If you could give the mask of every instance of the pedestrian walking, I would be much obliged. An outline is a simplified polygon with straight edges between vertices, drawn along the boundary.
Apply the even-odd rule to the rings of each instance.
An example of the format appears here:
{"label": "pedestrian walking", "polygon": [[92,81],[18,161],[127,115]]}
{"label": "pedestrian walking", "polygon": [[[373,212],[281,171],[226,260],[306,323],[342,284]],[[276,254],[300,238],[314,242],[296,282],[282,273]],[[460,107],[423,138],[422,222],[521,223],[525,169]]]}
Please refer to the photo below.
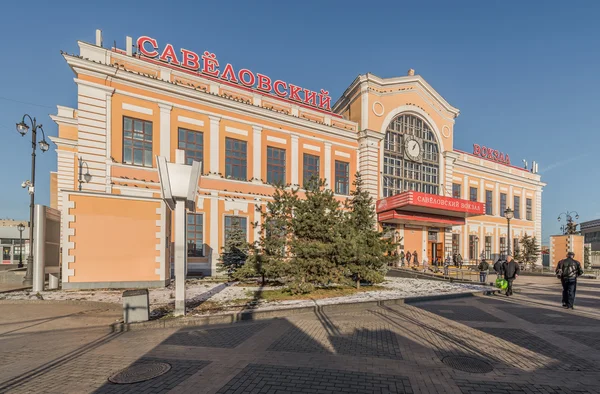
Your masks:
{"label": "pedestrian walking", "polygon": [[445,261],[444,264],[444,276],[449,276],[449,267],[452,262],[452,258],[449,256],[448,256]]}
{"label": "pedestrian walking", "polygon": [[406,254],[407,267],[408,266],[410,269],[411,260],[412,256],[409,250]]}
{"label": "pedestrian walking", "polygon": [[401,267],[404,267],[405,263],[405,254],[403,250],[402,250],[400,254]]}
{"label": "pedestrian walking", "polygon": [[463,260],[461,255],[460,252],[457,256],[457,263],[459,268],[462,269],[463,264]]}
{"label": "pedestrian walking", "polygon": [[458,257],[457,253],[454,253],[452,257],[452,262],[455,267],[458,267],[458,262],[457,262]]}
{"label": "pedestrian walking", "polygon": [[423,272],[426,272],[428,268],[428,261],[427,257],[423,257],[422,264],[423,268]]}
{"label": "pedestrian walking", "polygon": [[497,276],[496,280],[497,279],[501,278],[503,275],[503,261],[499,258],[494,265],[493,268]]}
{"label": "pedestrian walking", "polygon": [[416,267],[417,265],[417,268],[419,264],[417,251],[415,249],[413,252],[413,259]]}
{"label": "pedestrian walking", "polygon": [[561,280],[563,289],[562,296],[562,306],[568,309],[573,309],[574,307],[575,295],[576,291],[577,277],[581,276],[583,273],[580,262],[574,259],[575,255],[573,252],[568,252],[567,258],[560,261],[557,266],[556,273]]}
{"label": "pedestrian walking", "polygon": [[480,275],[480,281],[481,283],[485,283],[489,270],[489,265],[485,259],[482,259],[478,266],[479,271]]}
{"label": "pedestrian walking", "polygon": [[508,282],[508,286],[506,292],[506,296],[510,296],[513,295],[513,282],[518,276],[520,272],[520,268],[518,264],[514,260],[512,255],[507,255],[506,260],[503,264],[503,269],[504,279]]}

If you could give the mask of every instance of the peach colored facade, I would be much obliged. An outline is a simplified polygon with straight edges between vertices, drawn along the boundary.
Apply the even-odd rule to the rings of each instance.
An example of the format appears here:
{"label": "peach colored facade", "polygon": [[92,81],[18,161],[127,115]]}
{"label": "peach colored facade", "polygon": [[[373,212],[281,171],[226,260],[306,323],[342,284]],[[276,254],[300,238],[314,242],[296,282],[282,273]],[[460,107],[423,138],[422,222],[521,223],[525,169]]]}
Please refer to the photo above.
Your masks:
{"label": "peach colored facade", "polygon": [[550,266],[555,269],[557,266],[559,261],[566,258],[568,252],[573,252],[575,255],[575,259],[581,262],[583,269],[584,243],[584,236],[580,235],[557,235],[550,237]]}
{"label": "peach colored facade", "polygon": [[[541,196],[543,185],[538,174],[487,160],[453,149],[454,123],[460,111],[449,104],[419,75],[385,79],[369,74],[358,76],[329,112],[259,91],[209,78],[200,72],[195,73],[124,51],[79,42],[80,55],[62,55],[74,73],[77,87],[77,108],[60,107],[52,118],[58,125],[58,136],[51,139],[57,145],[58,169],[51,177],[51,201],[63,214],[62,249],[62,280],[65,287],[123,287],[164,285],[171,277],[172,216],[160,198],[156,155],[175,161],[176,150],[180,148],[203,162],[203,175],[197,189],[196,211],[189,229],[201,245],[188,259],[188,270],[216,276],[219,252],[224,243],[226,222],[233,219],[246,226],[248,241],[257,241],[258,231],[250,224],[262,220],[256,208],[265,204],[274,188],[268,182],[273,173],[273,152],[285,152],[279,168],[285,184],[301,186],[308,159],[318,158],[316,169],[341,200],[346,199],[355,173],[360,170],[368,190],[376,200],[384,197],[386,128],[398,117],[407,114],[422,120],[433,133],[439,156],[436,181],[438,195],[452,196],[453,184],[461,185],[461,198],[468,198],[471,187],[477,187],[477,201],[486,202],[486,190],[493,193],[491,214],[468,218],[465,224],[457,226],[427,226],[418,222],[394,223],[394,227],[405,240],[405,250],[417,250],[421,256],[430,255],[433,232],[444,253],[449,253],[454,237],[456,249],[464,256],[469,255],[469,235],[478,235],[482,251],[486,237],[491,237],[491,252],[498,253],[500,237],[511,239],[527,233],[541,239]],[[512,235],[506,236],[506,220],[500,216],[500,194],[506,194],[507,206],[513,207],[514,196],[520,196],[522,217],[511,222]],[[233,171],[230,160],[243,145],[243,178]],[[89,171],[92,181],[79,183],[78,157],[86,163],[83,172]],[[142,129],[145,136],[133,141],[129,127]],[[194,148],[189,148],[187,137],[195,140]],[[526,216],[526,198],[531,203]]]}

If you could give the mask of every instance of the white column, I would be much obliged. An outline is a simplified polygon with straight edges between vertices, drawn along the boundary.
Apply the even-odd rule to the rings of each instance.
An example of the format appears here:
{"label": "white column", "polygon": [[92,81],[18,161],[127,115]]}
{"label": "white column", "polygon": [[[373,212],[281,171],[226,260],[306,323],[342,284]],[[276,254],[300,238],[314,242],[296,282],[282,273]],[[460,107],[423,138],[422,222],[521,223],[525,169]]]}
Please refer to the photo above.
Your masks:
{"label": "white column", "polygon": [[112,93],[107,92],[106,99],[106,193],[112,193],[112,180],[111,175],[112,161],[111,157],[112,153],[112,128],[111,126],[112,122],[111,118],[112,110]]}
{"label": "white column", "polygon": [[219,224],[221,219],[218,213],[218,192],[211,192],[210,205],[210,244],[211,252],[210,256],[211,272],[211,276],[216,276],[216,271],[219,254],[219,241],[218,236]]}
{"label": "white column", "polygon": [[326,183],[327,187],[330,189],[334,189],[333,186],[334,181],[332,180],[331,169],[332,164],[331,155],[331,143],[325,142],[324,145],[324,166],[325,164],[324,172],[324,176]]}
{"label": "white column", "polygon": [[486,203],[485,192],[485,184],[483,179],[484,178],[480,179],[479,194],[479,202],[481,202]]}
{"label": "white column", "polygon": [[185,315],[185,278],[186,274],[185,269],[187,261],[186,244],[186,233],[187,229],[186,222],[186,216],[185,201],[177,201],[175,208],[175,238],[174,253],[175,275],[175,307],[174,316],[181,316]]}
{"label": "white column", "polygon": [[299,185],[299,154],[298,145],[299,137],[295,135],[291,135],[291,185]]}
{"label": "white column", "polygon": [[461,199],[470,200],[470,190],[469,177],[465,175],[463,179],[463,189],[461,193]]}
{"label": "white column", "polygon": [[171,132],[170,128],[171,124],[171,114],[172,106],[167,104],[158,103],[160,110],[160,150],[160,155],[166,158],[167,162],[171,162],[171,154],[170,156],[171,149],[170,142]]}
{"label": "white column", "polygon": [[497,217],[501,215],[500,208],[500,200],[499,183],[495,181],[494,186],[495,184],[494,189],[493,195],[494,201],[493,199],[494,205],[494,213]]}
{"label": "white column", "polygon": [[[541,186],[538,186],[535,194],[534,207],[532,207],[534,218],[535,225],[534,226],[534,233],[537,239],[538,244],[541,246],[542,244],[542,194],[543,190]],[[536,264],[542,264],[542,256],[541,253]]]}
{"label": "white column", "polygon": [[220,117],[209,116],[210,122],[210,155],[209,172],[214,173],[219,173],[219,165],[220,125]]}
{"label": "white column", "polygon": [[262,127],[257,126],[253,126],[253,173],[252,177],[256,179],[253,180],[259,183],[262,178],[261,172],[262,154],[262,137],[261,139],[262,131]]}
{"label": "white column", "polygon": [[361,87],[361,112],[360,131],[368,129],[369,125],[369,109],[368,90],[368,86],[365,82]]}

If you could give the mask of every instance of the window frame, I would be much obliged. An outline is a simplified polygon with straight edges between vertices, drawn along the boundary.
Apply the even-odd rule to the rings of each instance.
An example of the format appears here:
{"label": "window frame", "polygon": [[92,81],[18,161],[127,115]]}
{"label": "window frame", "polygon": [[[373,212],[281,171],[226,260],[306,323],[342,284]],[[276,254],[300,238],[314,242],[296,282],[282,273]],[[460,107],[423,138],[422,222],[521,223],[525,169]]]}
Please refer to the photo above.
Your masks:
{"label": "window frame", "polygon": [[513,198],[513,203],[514,219],[520,220],[521,218],[520,210],[521,212],[520,205],[520,196],[514,195]]}
{"label": "window frame", "polygon": [[[248,181],[248,142],[244,140],[229,137],[225,137],[225,179]],[[243,145],[244,149],[240,149],[238,150],[234,149],[235,145],[230,148],[227,143],[231,143],[233,144],[238,143]],[[233,174],[235,173],[234,168],[240,168],[240,175],[236,177]],[[229,155],[236,152],[244,155],[237,158],[235,155],[231,156]],[[228,174],[228,169],[231,169],[231,174]],[[232,162],[234,161],[239,161],[239,163]],[[243,170],[243,177],[242,174],[242,168]]]}
{"label": "window frame", "polygon": [[500,193],[500,211],[499,213],[501,217],[505,217],[505,211],[507,207],[507,193]]}
{"label": "window frame", "polygon": [[477,241],[476,240],[477,235],[473,235],[471,233],[468,237],[469,247],[468,254],[469,260],[475,260],[479,257],[477,257],[478,253],[477,248],[478,250],[478,245],[476,245]]}
{"label": "window frame", "polygon": [[469,191],[469,200],[473,202],[478,202],[478,188],[476,187],[470,186]]}
{"label": "window frame", "polygon": [[531,221],[533,220],[533,200],[530,198],[526,198],[526,220]]}
{"label": "window frame", "polygon": [[494,216],[493,215],[493,191],[491,190],[485,190],[486,196],[486,215]]}
{"label": "window frame", "polygon": [[460,244],[461,234],[455,233],[453,233],[452,236],[452,255],[457,254],[457,256],[460,252]]}
{"label": "window frame", "polygon": [[[123,115],[122,120],[122,160],[123,164],[139,167],[152,168],[154,164],[153,145],[153,122],[146,120],[129,116]],[[135,143],[141,141],[138,139],[134,138],[134,134],[140,134],[135,132],[135,122],[142,122],[142,139],[141,139],[142,148],[136,148]],[[141,149],[142,153],[142,164],[135,164],[135,151]],[[126,152],[131,151],[131,162],[126,162]],[[126,120],[131,121],[131,130],[126,129]],[[146,153],[149,152],[149,165],[146,161]],[[147,132],[146,126],[149,125],[150,132]],[[130,133],[132,136],[126,136],[126,133]],[[146,140],[146,135],[149,135],[149,140]],[[147,145],[147,144],[149,144],[149,149]]]}
{"label": "window frame", "polygon": [[[461,199],[462,193],[462,185],[459,183],[452,183],[452,197],[457,199]],[[458,193],[455,192],[458,191]]]}
{"label": "window frame", "polygon": [[[267,175],[266,177],[267,183],[274,185],[285,185],[287,178],[286,179],[287,173],[286,174],[287,167],[287,149],[271,146],[267,146],[266,154],[267,160],[266,171],[267,169]],[[281,182],[273,182],[270,178],[271,174],[281,174],[282,178]],[[283,153],[283,160],[281,157],[277,158],[272,157],[268,154],[276,152],[280,154]],[[284,164],[272,162],[272,160],[282,160]]]}
{"label": "window frame", "polygon": [[485,258],[489,260],[490,258],[491,260],[492,248],[492,236],[487,236],[487,234],[484,238],[484,242]]}
{"label": "window frame", "polygon": [[[334,169],[335,189],[335,194],[346,195],[350,195],[350,164],[351,163],[339,160],[335,160]],[[343,172],[345,173],[341,174],[341,170],[338,172],[338,164],[346,166]],[[339,185],[344,186],[344,190],[340,190]],[[342,181],[340,184],[340,180]]]}
{"label": "window frame", "polygon": [[[320,178],[320,169],[321,171],[320,162],[320,155],[315,155],[308,153],[303,153],[303,166],[302,171],[303,177],[302,182],[302,186],[305,190],[308,185],[307,183],[311,178],[316,173],[316,176],[317,182]],[[308,165],[307,164],[307,158],[316,158],[316,172],[313,169],[309,172],[307,169]],[[310,166],[315,166],[311,164]]]}
{"label": "window frame", "polygon": [[500,236],[499,239],[499,253],[502,258],[506,257],[507,249],[507,242],[506,244],[507,237]]}
{"label": "window frame", "polygon": [[[202,237],[201,238],[202,243],[201,244],[201,250],[200,255],[196,255],[194,256],[190,255],[189,244],[190,237],[190,232],[189,227],[186,228],[186,251],[188,258],[201,258],[206,257],[205,251],[204,234],[204,212],[195,213],[189,212],[186,215],[186,226],[191,226],[188,220],[191,217],[195,217],[193,226],[196,228],[200,225],[202,229],[201,230]],[[201,218],[199,225],[197,219],[199,215]],[[196,234],[199,232],[195,229],[192,233]],[[197,246],[197,237],[195,237],[196,243]]]}
{"label": "window frame", "polygon": [[[204,165],[204,132],[191,129],[183,127],[178,127],[177,132],[177,145],[179,150],[184,150],[185,154],[185,163],[190,166],[193,159],[198,159],[197,155],[200,156],[200,160]],[[188,136],[195,133],[196,137],[200,135],[200,143],[201,149],[191,149],[186,146],[184,149],[181,145],[182,143],[187,144],[199,145],[195,142],[191,142],[188,140]],[[182,141],[180,137],[182,132],[185,133],[185,141]],[[197,154],[188,155],[190,152]]]}

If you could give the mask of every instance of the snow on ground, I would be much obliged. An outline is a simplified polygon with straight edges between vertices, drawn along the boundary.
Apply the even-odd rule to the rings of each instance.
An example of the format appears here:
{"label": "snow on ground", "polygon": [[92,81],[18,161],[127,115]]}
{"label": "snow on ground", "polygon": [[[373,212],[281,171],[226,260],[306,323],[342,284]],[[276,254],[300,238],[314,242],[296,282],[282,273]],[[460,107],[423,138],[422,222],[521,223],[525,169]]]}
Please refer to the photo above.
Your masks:
{"label": "snow on ground", "polygon": [[[385,282],[381,284],[387,290],[367,291],[347,296],[315,300],[291,300],[267,302],[263,301],[253,306],[254,310],[276,309],[320,305],[326,305],[403,298],[419,296],[462,293],[488,290],[488,288],[474,284],[462,284],[428,280],[388,277]],[[231,283],[212,283],[199,280],[188,280],[186,284],[187,305],[194,306],[206,301],[225,306],[237,300],[238,304],[242,300],[251,301],[254,291],[259,290],[259,286],[242,286]],[[95,301],[121,304],[123,291],[119,290],[57,290],[40,292],[44,300]],[[166,288],[149,289],[149,297],[152,310],[171,309],[174,303],[175,291],[173,283]],[[39,299],[34,292],[19,291],[8,293],[0,294],[0,300],[32,300]],[[277,289],[277,287],[265,287],[261,290]]]}

